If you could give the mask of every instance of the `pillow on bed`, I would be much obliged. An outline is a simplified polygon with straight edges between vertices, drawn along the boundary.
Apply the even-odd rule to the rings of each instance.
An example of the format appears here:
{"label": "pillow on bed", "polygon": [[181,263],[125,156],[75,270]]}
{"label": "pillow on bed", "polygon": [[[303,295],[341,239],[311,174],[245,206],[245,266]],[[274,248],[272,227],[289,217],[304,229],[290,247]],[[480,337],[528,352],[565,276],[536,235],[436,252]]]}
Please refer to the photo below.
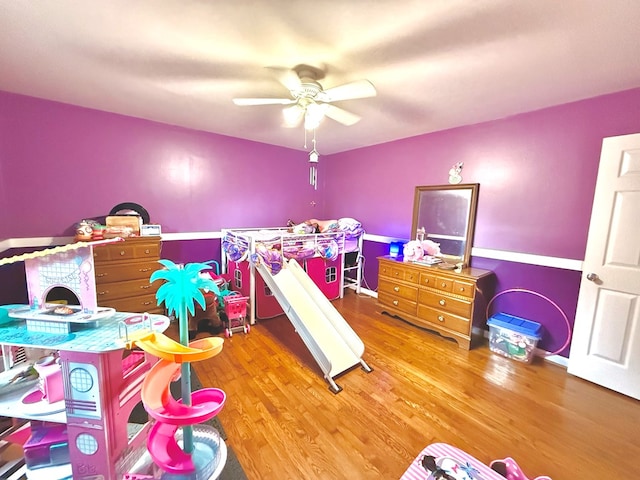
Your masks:
{"label": "pillow on bed", "polygon": [[347,217],[345,218],[340,218],[338,221],[338,226],[339,230],[345,232],[347,238],[361,235],[364,231],[360,222],[352,218]]}

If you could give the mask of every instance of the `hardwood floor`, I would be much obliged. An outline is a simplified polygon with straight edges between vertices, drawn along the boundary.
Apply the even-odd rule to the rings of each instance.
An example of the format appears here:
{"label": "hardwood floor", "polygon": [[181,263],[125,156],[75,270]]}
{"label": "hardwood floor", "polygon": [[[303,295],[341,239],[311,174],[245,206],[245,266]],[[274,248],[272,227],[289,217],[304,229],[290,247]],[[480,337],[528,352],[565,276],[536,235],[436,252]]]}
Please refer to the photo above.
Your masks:
{"label": "hardwood floor", "polygon": [[460,448],[484,463],[509,456],[514,458],[529,477],[546,474],[557,480],[634,478],[640,451],[637,431],[640,423],[640,402],[566,374],[565,369],[537,358],[529,365],[495,355],[485,345],[466,352],[450,341],[380,313],[376,299],[349,291],[334,304],[366,344],[364,359],[375,370],[368,374],[358,367],[336,379],[343,391],[335,396],[328,388],[320,370],[286,317],[258,321],[249,334],[237,333],[227,340],[220,355],[192,365],[203,384],[224,389],[228,400],[219,417],[228,436],[227,442],[235,451],[249,479],[398,479],[423,448],[432,443],[445,442]]}

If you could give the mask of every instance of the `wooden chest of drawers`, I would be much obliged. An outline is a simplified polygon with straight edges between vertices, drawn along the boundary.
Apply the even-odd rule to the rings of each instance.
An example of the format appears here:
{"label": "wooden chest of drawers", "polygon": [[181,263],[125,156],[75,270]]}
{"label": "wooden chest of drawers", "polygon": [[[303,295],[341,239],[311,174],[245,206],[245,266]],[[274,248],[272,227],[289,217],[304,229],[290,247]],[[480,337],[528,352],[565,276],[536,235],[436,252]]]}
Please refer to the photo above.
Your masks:
{"label": "wooden chest of drawers", "polygon": [[486,322],[486,305],[492,296],[495,286],[495,277],[492,271],[470,268],[465,268],[459,273],[449,270],[443,270],[436,267],[403,262],[392,257],[379,257],[378,300],[383,312],[403,319],[417,326],[438,332],[443,336],[456,340],[461,348],[469,349],[475,336],[482,336]]}
{"label": "wooden chest of drawers", "polygon": [[123,242],[118,242],[94,248],[94,260],[98,306],[111,307],[118,311],[140,313],[146,312],[153,313],[164,313],[163,307],[158,307],[155,294],[161,282],[150,283],[150,277],[153,272],[163,266],[159,264],[161,246],[160,237],[143,236],[126,238]]}

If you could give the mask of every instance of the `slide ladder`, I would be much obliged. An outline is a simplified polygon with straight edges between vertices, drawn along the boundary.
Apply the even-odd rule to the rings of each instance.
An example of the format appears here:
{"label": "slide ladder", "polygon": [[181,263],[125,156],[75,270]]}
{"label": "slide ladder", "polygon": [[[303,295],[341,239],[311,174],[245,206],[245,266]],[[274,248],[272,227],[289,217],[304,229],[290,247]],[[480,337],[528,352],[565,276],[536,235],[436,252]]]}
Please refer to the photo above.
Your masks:
{"label": "slide ladder", "polygon": [[313,357],[320,367],[333,393],[342,391],[333,378],[360,363],[365,372],[373,371],[362,358],[364,351],[364,344],[346,321],[302,268],[294,259],[289,259],[278,274],[274,275],[262,264],[257,264],[256,268],[263,278]]}

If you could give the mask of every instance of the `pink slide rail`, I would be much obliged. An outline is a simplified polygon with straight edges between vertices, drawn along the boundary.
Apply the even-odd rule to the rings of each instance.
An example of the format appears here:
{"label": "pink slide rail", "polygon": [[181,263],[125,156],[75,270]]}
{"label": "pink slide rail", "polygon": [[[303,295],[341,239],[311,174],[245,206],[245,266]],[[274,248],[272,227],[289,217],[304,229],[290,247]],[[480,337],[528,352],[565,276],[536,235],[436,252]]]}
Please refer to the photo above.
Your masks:
{"label": "pink slide rail", "polygon": [[[206,388],[193,392],[191,396],[191,405],[186,405],[180,400],[174,398],[170,390],[171,383],[179,378],[182,364],[166,359],[161,359],[151,368],[142,386],[141,395],[142,403],[151,417],[157,420],[149,432],[147,450],[156,464],[168,473],[179,474],[194,472],[195,466],[191,454],[184,452],[176,439],[176,433],[179,427],[202,423],[216,416],[222,409],[226,400],[226,392],[216,388]],[[193,350],[209,351],[211,357],[218,354],[221,350],[223,338],[210,337],[191,342],[188,347]],[[173,356],[171,343],[163,342],[161,347],[154,345],[149,349],[157,352],[158,348],[168,349],[161,358],[183,358]],[[149,338],[139,343],[142,349],[147,350]],[[212,348],[212,342],[219,343],[219,348]],[[177,348],[181,354],[185,353],[182,346]]]}

